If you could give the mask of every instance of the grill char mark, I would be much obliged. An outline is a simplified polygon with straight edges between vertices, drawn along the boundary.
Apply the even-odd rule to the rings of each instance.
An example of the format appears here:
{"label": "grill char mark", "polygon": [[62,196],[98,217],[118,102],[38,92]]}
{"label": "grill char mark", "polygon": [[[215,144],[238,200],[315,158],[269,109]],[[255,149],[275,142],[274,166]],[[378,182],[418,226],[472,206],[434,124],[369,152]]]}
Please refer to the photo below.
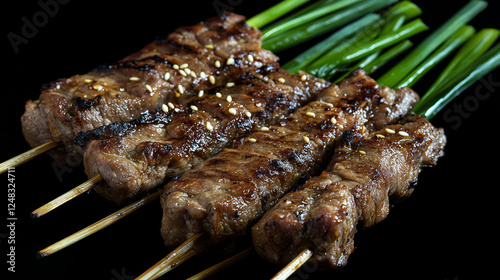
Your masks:
{"label": "grill char mark", "polygon": [[[243,17],[229,12],[192,26],[178,28],[164,39],[155,41],[139,51],[114,64],[100,66],[86,74],[60,79],[42,86],[42,91],[38,100],[26,102],[26,111],[22,118],[23,133],[28,143],[34,147],[49,141],[54,141],[61,144],[61,148],[48,153],[58,162],[65,163],[67,158],[81,157],[83,150],[73,143],[77,133],[90,130],[116,122],[129,121],[138,118],[144,111],[153,111],[164,103],[170,102],[186,104],[174,94],[178,85],[195,92],[221,86],[234,79],[240,74],[267,64],[277,63],[278,58],[270,52],[260,48],[261,32],[245,24]],[[185,77],[172,66],[188,63],[191,70],[198,74],[196,78],[189,76]],[[215,60],[225,61],[232,56],[238,62],[230,67],[215,68],[214,64]],[[200,72],[217,77],[216,84],[212,85],[207,78],[200,78]],[[252,53],[255,63],[247,64],[244,58]],[[168,81],[163,80],[166,72],[171,76]],[[129,77],[137,77],[140,81],[130,81]],[[215,48],[206,48],[210,44]],[[146,86],[151,86],[152,92]]]}
{"label": "grill char mark", "polygon": [[[313,250],[315,259],[320,266],[327,268],[338,268],[345,265],[350,254],[354,249],[354,236],[358,228],[367,228],[385,219],[389,212],[390,198],[393,202],[411,194],[418,175],[424,166],[434,165],[442,155],[446,140],[443,130],[435,128],[423,117],[409,116],[403,123],[388,126],[397,133],[388,133],[385,129],[373,132],[365,138],[357,130],[345,133],[329,166],[322,174],[309,180],[297,190],[289,193],[253,227],[252,234],[254,245],[258,253],[267,260],[283,265],[288,263],[304,249]],[[400,130],[409,133],[401,135]],[[302,215],[294,215],[300,210]]]}
{"label": "grill char mark", "polygon": [[[162,235],[167,246],[177,246],[193,233],[206,232],[210,237],[210,244],[218,244],[231,241],[241,236],[268,210],[273,206],[282,195],[298,183],[300,179],[315,174],[343,131],[365,125],[375,126],[377,122],[383,122],[372,112],[381,104],[391,109],[398,107],[400,103],[411,104],[406,109],[406,113],[418,99],[417,95],[409,89],[402,89],[395,91],[379,86],[360,69],[340,84],[340,88],[334,85],[322,91],[316,100],[302,107],[268,131],[255,132],[237,141],[232,147],[203,162],[193,169],[185,173],[177,180],[167,184],[162,194],[163,219],[162,224]],[[335,125],[331,120],[332,116],[337,119]],[[248,191],[252,196],[240,195]],[[239,215],[238,219],[233,218],[236,211]],[[311,111],[316,117],[310,116]],[[305,141],[304,135],[310,140]]]}
{"label": "grill char mark", "polygon": [[[251,75],[240,75],[241,80],[236,80],[234,87],[220,86],[201,95],[185,93],[179,99],[189,107],[177,104],[166,113],[161,110],[151,113],[142,114],[138,120],[122,123],[116,123],[86,132],[80,132],[76,138],[76,143],[85,148],[84,161],[87,174],[90,178],[100,174],[105,182],[98,185],[95,190],[113,202],[120,203],[150,190],[170,178],[176,177],[219,152],[241,136],[260,127],[277,121],[316,96],[320,90],[329,84],[304,73],[297,75],[293,75],[273,66],[273,71],[267,71],[265,76],[256,73]],[[284,83],[275,81],[280,77],[285,79]],[[213,130],[208,129],[208,123]]]}

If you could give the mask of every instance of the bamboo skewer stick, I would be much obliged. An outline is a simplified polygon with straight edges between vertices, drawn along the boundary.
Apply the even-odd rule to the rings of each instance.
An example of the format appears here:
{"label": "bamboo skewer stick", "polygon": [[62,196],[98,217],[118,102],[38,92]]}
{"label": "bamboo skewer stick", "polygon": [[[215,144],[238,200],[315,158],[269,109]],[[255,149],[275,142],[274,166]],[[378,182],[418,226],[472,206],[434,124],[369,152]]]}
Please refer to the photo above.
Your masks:
{"label": "bamboo skewer stick", "polygon": [[179,257],[168,265],[165,269],[154,275],[152,279],[156,279],[160,277],[166,273],[174,269],[174,268],[179,266],[185,262],[189,260],[195,256],[199,254],[200,253],[194,250],[191,250],[185,253],[186,254],[179,255]]}
{"label": "bamboo skewer stick", "polygon": [[220,271],[245,258],[250,254],[253,249],[253,247],[251,247],[221,262],[217,263],[217,264],[206,269],[187,279],[188,280],[199,280],[204,279]]}
{"label": "bamboo skewer stick", "polygon": [[310,259],[312,255],[312,251],[308,249],[306,249],[303,251],[272,278],[270,279],[275,280],[284,280],[286,279],[297,270],[306,262]]}
{"label": "bamboo skewer stick", "polygon": [[127,216],[138,209],[159,197],[161,190],[159,190],[117,211],[110,215],[87,227],[61,240],[38,252],[38,257],[45,257],[53,254],[75,243],[96,232],[101,230]]}
{"label": "bamboo skewer stick", "polygon": [[0,164],[0,174],[4,173],[10,167],[15,167],[20,165],[28,161],[41,154],[45,153],[45,152],[54,148],[59,145],[54,141],[50,141],[43,144],[25,152],[8,160],[1,163]]}
{"label": "bamboo skewer stick", "polygon": [[74,188],[53,200],[35,210],[31,214],[31,218],[38,218],[44,215],[65,203],[78,196],[86,192],[94,187],[96,183],[102,181],[102,175],[97,175],[80,185]]}
{"label": "bamboo skewer stick", "polygon": [[186,261],[187,259],[186,255],[190,251],[198,244],[206,238],[206,234],[202,233],[199,233],[192,236],[162,259],[151,267],[138,277],[137,276],[136,280],[149,280],[156,279],[171,270],[175,267],[177,263]]}

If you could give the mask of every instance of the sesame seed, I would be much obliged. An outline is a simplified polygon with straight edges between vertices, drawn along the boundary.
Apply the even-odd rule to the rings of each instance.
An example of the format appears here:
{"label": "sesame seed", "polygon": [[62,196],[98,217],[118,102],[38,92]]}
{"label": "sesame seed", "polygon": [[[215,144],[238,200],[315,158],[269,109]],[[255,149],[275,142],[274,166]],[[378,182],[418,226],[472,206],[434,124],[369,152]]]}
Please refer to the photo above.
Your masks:
{"label": "sesame seed", "polygon": [[179,112],[181,110],[178,108],[174,108],[175,113],[176,112]]}
{"label": "sesame seed", "polygon": [[93,85],[93,89],[96,90],[100,91],[102,88],[102,86],[100,85]]}
{"label": "sesame seed", "polygon": [[220,68],[221,66],[221,64],[219,60],[216,60],[214,64],[216,68]]}
{"label": "sesame seed", "polygon": [[204,79],[205,78],[208,76],[203,72],[200,72],[200,77]]}
{"label": "sesame seed", "polygon": [[173,109],[176,107],[170,102],[167,103],[167,104],[169,108]]}
{"label": "sesame seed", "polygon": [[248,138],[248,141],[254,143],[257,141],[255,138]]}
{"label": "sesame seed", "polygon": [[269,131],[269,128],[264,126],[265,127],[261,127],[261,131]]}
{"label": "sesame seed", "polygon": [[366,128],[363,124],[361,132],[362,133],[364,134],[366,132]]}
{"label": "sesame seed", "polygon": [[231,65],[234,64],[235,61],[234,58],[230,57],[231,58],[228,58],[226,63],[227,65]]}
{"label": "sesame seed", "polygon": [[210,49],[214,49],[214,45],[212,44],[208,44],[204,46],[206,47],[204,48]]}
{"label": "sesame seed", "polygon": [[177,91],[175,91],[175,95],[178,99],[179,98],[181,94]]}
{"label": "sesame seed", "polygon": [[182,85],[178,85],[178,92],[181,94],[183,94],[185,90],[183,86]]}
{"label": "sesame seed", "polygon": [[200,90],[198,94],[198,97],[202,97],[204,95],[204,91],[202,90]]}
{"label": "sesame seed", "polygon": [[187,76],[187,73],[183,70],[179,70],[179,73],[183,76]]}
{"label": "sesame seed", "polygon": [[394,134],[395,132],[395,130],[389,128],[385,128],[385,131],[389,133]]}
{"label": "sesame seed", "polygon": [[248,111],[244,114],[248,117],[251,117],[251,113]]}
{"label": "sesame seed", "polygon": [[334,124],[338,123],[337,122],[335,118],[336,117],[332,117],[330,121]]}
{"label": "sesame seed", "polygon": [[86,83],[90,83],[94,81],[91,79],[85,79],[84,82]]}
{"label": "sesame seed", "polygon": [[376,137],[379,138],[385,138],[385,136],[381,134],[376,134]]}
{"label": "sesame seed", "polygon": [[198,77],[197,76],[197,74],[193,71],[191,71],[190,75],[194,78]]}
{"label": "sesame seed", "polygon": [[228,102],[232,102],[232,98],[229,94],[226,98],[226,99]]}
{"label": "sesame seed", "polygon": [[179,65],[175,64],[173,65],[173,69],[178,70],[179,69]]}
{"label": "sesame seed", "polygon": [[226,85],[226,87],[231,87],[235,86],[235,83],[233,82],[228,82]]}
{"label": "sesame seed", "polygon": [[148,84],[145,85],[145,86],[147,90],[151,93],[153,92],[153,91],[152,87]]}
{"label": "sesame seed", "polygon": [[198,107],[194,105],[191,105],[190,108],[194,111],[198,111]]}
{"label": "sesame seed", "polygon": [[165,73],[164,78],[165,80],[169,80],[170,76],[170,73],[166,72],[168,73]]}
{"label": "sesame seed", "polygon": [[358,151],[358,152],[363,155],[366,155],[366,152],[361,150]]}
{"label": "sesame seed", "polygon": [[220,92],[218,92],[214,95],[216,95],[216,97],[221,98],[222,96]]}
{"label": "sesame seed", "polygon": [[235,108],[231,108],[227,111],[231,114],[234,115],[236,115],[237,112]]}
{"label": "sesame seed", "polygon": [[215,77],[212,75],[209,76],[209,81],[212,85],[215,84]]}
{"label": "sesame seed", "polygon": [[307,112],[306,115],[314,118],[316,116],[314,112]]}
{"label": "sesame seed", "polygon": [[407,132],[403,131],[399,131],[398,134],[402,136],[406,137],[410,136]]}
{"label": "sesame seed", "polygon": [[163,112],[168,113],[169,110],[167,105],[165,104],[163,104],[161,108]]}
{"label": "sesame seed", "polygon": [[181,69],[184,69],[188,67],[189,65],[186,63],[182,64],[178,67]]}
{"label": "sesame seed", "polygon": [[210,131],[214,130],[213,129],[213,127],[211,123],[207,121],[206,126],[206,128]]}
{"label": "sesame seed", "polygon": [[309,143],[310,141],[310,139],[306,136],[304,134],[303,139],[305,142],[305,143]]}
{"label": "sesame seed", "polygon": [[188,68],[185,68],[184,70],[186,74],[190,75],[192,71]]}
{"label": "sesame seed", "polygon": [[301,81],[306,81],[307,77],[306,75],[302,75],[301,77]]}
{"label": "sesame seed", "polygon": [[130,77],[129,80],[132,81],[138,81],[141,79],[137,77]]}
{"label": "sesame seed", "polygon": [[254,59],[252,55],[250,54],[246,56],[248,57],[247,58],[249,62],[254,62]]}
{"label": "sesame seed", "polygon": [[285,79],[281,77],[277,79],[279,80],[278,81],[283,84],[285,83]]}

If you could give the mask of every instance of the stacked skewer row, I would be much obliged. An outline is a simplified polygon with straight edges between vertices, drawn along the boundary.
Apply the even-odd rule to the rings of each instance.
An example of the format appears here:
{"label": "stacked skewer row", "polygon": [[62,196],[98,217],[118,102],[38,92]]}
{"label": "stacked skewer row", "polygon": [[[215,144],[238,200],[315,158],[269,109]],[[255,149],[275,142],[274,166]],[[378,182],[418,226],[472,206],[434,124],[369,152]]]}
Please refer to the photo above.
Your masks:
{"label": "stacked skewer row", "polygon": [[[445,104],[472,82],[498,66],[498,46],[490,48],[499,33],[491,31],[481,53],[477,54],[478,66],[456,78],[448,72],[414,110],[419,98],[411,89],[398,87],[413,85],[429,67],[428,61],[411,59],[400,61],[405,66],[414,64],[406,77],[398,64],[378,81],[384,85],[400,88],[395,90],[379,85],[359,69],[345,77],[338,69],[362,67],[370,73],[379,67],[376,58],[393,56],[409,47],[408,38],[427,29],[420,20],[412,20],[420,10],[410,2],[397,3],[381,15],[372,13],[397,1],[323,1],[307,7],[293,15],[295,19],[269,26],[261,39],[257,15],[243,25],[244,17],[227,13],[190,27],[179,28],[164,41],[156,41],[118,63],[97,69],[89,73],[54,82],[44,89],[39,100],[28,102],[23,120],[23,133],[34,149],[2,164],[2,172],[46,151],[56,160],[64,163],[68,155],[81,157],[90,180],[34,211],[33,216],[38,218],[91,188],[113,202],[122,203],[140,199],[92,225],[40,251],[42,257],[50,255],[107,226],[160,197],[163,209],[162,235],[168,247],[178,247],[138,279],[154,279],[201,252],[235,246],[252,229],[253,244],[259,254],[270,261],[286,266],[276,279],[284,279],[306,261],[315,260],[325,267],[335,268],[344,266],[353,248],[353,237],[357,227],[367,227],[384,219],[389,210],[389,198],[396,199],[409,195],[421,167],[434,164],[441,155],[445,140],[442,130],[435,129],[426,119],[409,114],[413,111],[429,118],[442,108],[430,105]],[[345,26],[301,56],[280,68],[275,55],[261,46],[277,51],[283,48],[280,37],[307,21],[313,23],[328,13],[341,14]],[[432,56],[448,54],[477,37],[465,23],[486,7],[484,1],[473,1],[430,36],[435,48],[418,46],[414,51]],[[284,1],[274,8],[284,13],[296,8],[300,1]],[[217,269],[247,255],[250,248],[221,264]],[[378,31],[367,36],[365,31],[372,26],[378,26]],[[338,87],[322,79],[339,78]],[[348,20],[342,12],[360,11]],[[356,49],[349,48],[349,40],[361,42]],[[201,274],[206,277],[213,269]]]}

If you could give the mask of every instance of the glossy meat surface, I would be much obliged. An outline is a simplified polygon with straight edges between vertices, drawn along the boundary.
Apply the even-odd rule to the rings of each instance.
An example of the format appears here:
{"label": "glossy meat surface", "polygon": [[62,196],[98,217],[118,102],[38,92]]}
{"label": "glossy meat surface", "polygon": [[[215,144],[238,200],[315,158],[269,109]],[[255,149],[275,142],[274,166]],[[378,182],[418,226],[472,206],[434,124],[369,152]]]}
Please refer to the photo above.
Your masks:
{"label": "glossy meat surface", "polygon": [[218,87],[198,94],[184,93],[180,98],[186,106],[170,103],[164,106],[166,112],[159,110],[153,113],[143,114],[139,119],[129,122],[115,123],[87,132],[80,133],[76,138],[76,142],[83,147],[88,142],[84,150],[84,164],[89,179],[100,174],[105,182],[99,184],[96,191],[108,199],[118,203],[134,197],[159,185],[167,179],[178,176],[232,144],[235,140],[254,129],[275,122],[317,96],[329,83],[306,74],[293,75],[279,68],[266,66],[255,70],[254,73],[246,73],[233,80],[234,85]]}
{"label": "glossy meat surface", "polygon": [[115,122],[130,121],[139,117],[141,113],[152,111],[167,102],[181,103],[180,92],[197,92],[225,85],[243,73],[247,73],[266,65],[275,65],[278,59],[273,53],[260,48],[261,33],[244,22],[244,17],[230,13],[223,13],[220,17],[216,17],[192,26],[179,28],[164,39],[158,40],[119,62],[111,65],[103,65],[85,74],[57,80],[43,87],[39,99],[27,101],[22,119],[23,134],[28,143],[34,147],[49,141],[54,141],[62,145],[49,153],[56,160],[63,163],[72,157],[81,157],[83,150],[72,142],[78,132],[91,130]]}
{"label": "glossy meat surface", "polygon": [[442,156],[446,140],[443,130],[433,127],[425,118],[418,116],[411,116],[402,123],[389,126],[379,131],[374,131],[364,138],[357,130],[346,134],[327,169],[320,175],[309,180],[297,190],[286,194],[277,205],[269,211],[264,216],[252,229],[253,242],[257,252],[264,258],[272,262],[284,265],[288,263],[305,249],[311,249],[314,253],[313,258],[321,267],[338,268],[345,265],[349,256],[354,249],[354,238],[357,228],[366,228],[385,219],[389,212],[390,202],[408,196],[412,193],[422,167],[436,164],[437,160]]}
{"label": "glossy meat surface", "polygon": [[[241,236],[290,189],[298,184],[300,180],[314,174],[332,149],[337,139],[344,131],[357,127],[376,127],[381,123],[398,120],[408,112],[418,99],[417,93],[405,88],[396,91],[380,86],[360,69],[338,85],[334,85],[322,91],[316,100],[299,109],[276,125],[252,133],[242,138],[232,147],[203,162],[166,186],[162,194],[163,218],[161,232],[167,246],[176,246],[193,234],[201,232],[208,232],[212,244],[218,244]],[[385,108],[385,114],[377,113],[380,108]]]}

